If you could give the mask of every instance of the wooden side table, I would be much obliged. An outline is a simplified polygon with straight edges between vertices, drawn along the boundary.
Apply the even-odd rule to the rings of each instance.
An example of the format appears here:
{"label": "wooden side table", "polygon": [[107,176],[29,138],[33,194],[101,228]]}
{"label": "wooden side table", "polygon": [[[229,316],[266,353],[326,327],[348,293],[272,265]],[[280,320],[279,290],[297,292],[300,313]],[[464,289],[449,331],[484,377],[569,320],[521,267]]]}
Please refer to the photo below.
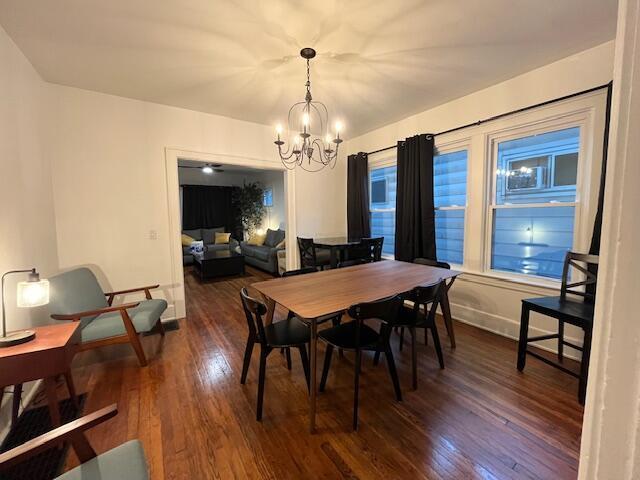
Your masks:
{"label": "wooden side table", "polygon": [[36,333],[36,338],[31,342],[0,349],[0,387],[14,386],[12,427],[17,419],[23,383],[43,378],[53,427],[60,426],[61,422],[59,407],[56,392],[56,377],[64,375],[72,401],[77,405],[77,398],[70,370],[70,366],[77,349],[80,338],[79,321],[70,323],[51,325],[33,328]]}

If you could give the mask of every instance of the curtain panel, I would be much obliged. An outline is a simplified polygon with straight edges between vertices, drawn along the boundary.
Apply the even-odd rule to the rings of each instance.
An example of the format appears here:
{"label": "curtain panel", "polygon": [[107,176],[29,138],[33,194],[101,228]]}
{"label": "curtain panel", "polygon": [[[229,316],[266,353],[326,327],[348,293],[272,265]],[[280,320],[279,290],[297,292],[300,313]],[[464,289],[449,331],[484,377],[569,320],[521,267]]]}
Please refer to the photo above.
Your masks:
{"label": "curtain panel", "polygon": [[360,240],[361,238],[370,237],[371,233],[370,224],[369,199],[368,158],[367,153],[361,152],[357,154],[348,156],[347,187],[347,216],[348,236],[350,240]]}
{"label": "curtain panel", "polygon": [[397,152],[397,186],[396,209],[395,244],[395,259],[410,262],[419,257],[436,260],[436,245],[433,172],[434,136],[427,134],[420,134],[398,143]]}
{"label": "curtain panel", "polygon": [[240,212],[232,201],[233,193],[239,187],[223,186],[182,185],[183,194],[182,223],[182,229],[187,230],[203,228],[225,227],[225,232],[231,233],[234,238],[242,240],[242,229]]}

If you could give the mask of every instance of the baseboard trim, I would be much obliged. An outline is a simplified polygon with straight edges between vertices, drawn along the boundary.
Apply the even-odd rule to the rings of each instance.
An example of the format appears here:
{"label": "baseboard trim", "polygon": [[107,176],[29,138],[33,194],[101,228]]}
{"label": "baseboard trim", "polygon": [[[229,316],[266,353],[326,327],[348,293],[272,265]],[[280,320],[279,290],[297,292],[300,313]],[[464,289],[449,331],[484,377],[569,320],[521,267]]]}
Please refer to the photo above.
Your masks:
{"label": "baseboard trim", "polygon": [[[520,322],[512,319],[491,313],[482,311],[460,304],[451,303],[451,309],[457,314],[452,316],[456,321],[476,327],[504,337],[512,339],[517,341],[519,337]],[[529,330],[531,336],[536,336],[557,333],[530,325]],[[565,357],[579,361],[581,358],[580,354],[571,348],[567,347],[564,352]],[[539,349],[557,354],[557,348],[549,346],[539,342],[534,345]],[[566,340],[579,346],[582,346],[583,340],[578,338],[565,336]],[[460,312],[468,312],[468,314],[460,315]]]}

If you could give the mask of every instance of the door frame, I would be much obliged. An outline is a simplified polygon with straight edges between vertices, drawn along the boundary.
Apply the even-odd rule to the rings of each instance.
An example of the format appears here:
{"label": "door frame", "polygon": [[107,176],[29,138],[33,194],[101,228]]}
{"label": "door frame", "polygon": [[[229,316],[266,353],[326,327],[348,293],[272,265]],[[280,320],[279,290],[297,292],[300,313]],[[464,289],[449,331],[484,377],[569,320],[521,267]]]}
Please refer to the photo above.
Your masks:
{"label": "door frame", "polygon": [[183,262],[182,253],[178,167],[178,160],[191,160],[206,163],[217,163],[263,170],[275,170],[284,173],[284,189],[286,220],[286,249],[287,253],[286,264],[287,269],[294,269],[297,261],[297,251],[294,240],[297,236],[295,203],[295,178],[294,171],[288,169],[278,160],[233,155],[202,152],[166,147],[165,152],[166,185],[169,228],[167,239],[171,262],[171,285],[170,289],[176,318],[180,319],[186,316]]}

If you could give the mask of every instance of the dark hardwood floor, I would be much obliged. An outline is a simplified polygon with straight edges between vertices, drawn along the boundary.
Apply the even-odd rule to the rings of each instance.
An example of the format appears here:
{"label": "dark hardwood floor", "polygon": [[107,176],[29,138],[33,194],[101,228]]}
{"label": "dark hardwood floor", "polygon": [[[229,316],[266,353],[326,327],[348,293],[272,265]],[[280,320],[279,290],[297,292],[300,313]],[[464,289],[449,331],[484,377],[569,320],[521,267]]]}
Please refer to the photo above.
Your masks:
{"label": "dark hardwood floor", "polygon": [[[247,329],[237,293],[242,286],[269,277],[249,267],[244,277],[201,284],[190,271],[186,274],[187,318],[180,321],[180,330],[168,332],[162,343],[158,334],[142,339],[151,365],[141,369],[132,350],[125,345],[79,354],[73,370],[79,392],[88,392],[85,413],[118,402],[119,416],[92,430],[88,436],[99,453],[135,437],[143,442],[153,479],[264,478],[320,478],[485,479],[520,478],[575,479],[583,411],[576,399],[577,381],[531,358],[523,375],[516,370],[516,342],[457,322],[457,350],[450,350],[444,327],[439,324],[447,369],[440,371],[432,346],[419,345],[419,390],[411,391],[410,347],[398,352],[398,336],[392,339],[403,390],[404,401],[396,403],[384,361],[374,368],[369,355],[365,357],[361,388],[360,431],[351,431],[353,360],[350,355],[334,359],[326,392],[319,395],[318,434],[308,434],[308,400],[300,358],[293,354],[293,371],[287,371],[284,356],[274,352],[268,360],[263,422],[255,422],[258,356],[255,352],[246,386],[239,383]],[[67,463],[69,467],[78,463],[72,453]]]}

